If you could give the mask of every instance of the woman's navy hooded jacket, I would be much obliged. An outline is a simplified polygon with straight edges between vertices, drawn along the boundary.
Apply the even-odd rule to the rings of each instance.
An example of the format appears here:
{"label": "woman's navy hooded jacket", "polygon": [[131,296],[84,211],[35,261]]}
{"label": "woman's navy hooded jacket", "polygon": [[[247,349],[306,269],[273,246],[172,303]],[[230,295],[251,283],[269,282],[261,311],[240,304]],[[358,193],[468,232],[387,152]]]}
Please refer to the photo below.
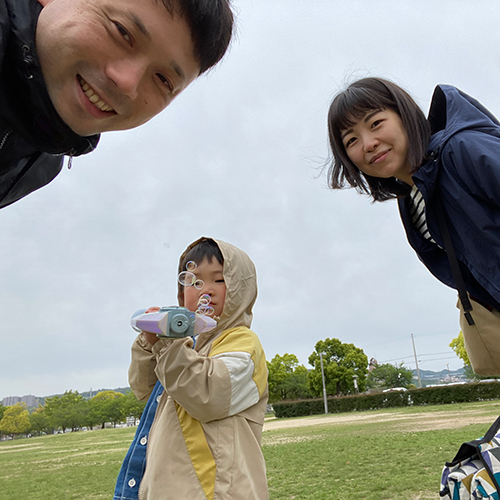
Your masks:
{"label": "woman's navy hooded jacket", "polygon": [[436,278],[445,284],[456,289],[454,281],[436,218],[436,211],[433,198],[440,197],[448,222],[450,234],[464,277],[467,292],[500,311],[500,124],[493,115],[474,99],[452,86],[441,85],[436,87],[432,101],[429,118],[433,132],[428,149],[430,159],[413,176],[413,181],[422,194],[426,204],[426,216],[430,233],[441,248],[423,238],[411,221],[408,198],[399,198],[399,209],[409,242],[421,260]]}

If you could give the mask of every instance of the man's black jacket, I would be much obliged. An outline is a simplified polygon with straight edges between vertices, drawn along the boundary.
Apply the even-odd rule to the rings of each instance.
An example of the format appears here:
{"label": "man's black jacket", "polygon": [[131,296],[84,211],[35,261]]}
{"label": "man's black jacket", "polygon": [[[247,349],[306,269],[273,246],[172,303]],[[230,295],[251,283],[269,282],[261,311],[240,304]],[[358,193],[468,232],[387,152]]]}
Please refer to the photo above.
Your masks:
{"label": "man's black jacket", "polygon": [[76,156],[90,152],[96,147],[99,136],[83,137],[77,135],[61,120],[50,100],[43,78],[35,48],[35,39],[37,20],[42,7],[37,0],[0,0],[0,209],[16,201],[53,180],[62,168],[64,155]]}

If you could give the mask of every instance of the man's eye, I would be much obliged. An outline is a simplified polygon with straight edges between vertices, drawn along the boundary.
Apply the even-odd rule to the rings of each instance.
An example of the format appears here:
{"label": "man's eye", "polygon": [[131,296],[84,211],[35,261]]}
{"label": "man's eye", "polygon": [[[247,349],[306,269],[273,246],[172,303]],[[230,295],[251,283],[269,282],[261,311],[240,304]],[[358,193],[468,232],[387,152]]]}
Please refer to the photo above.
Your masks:
{"label": "man's eye", "polygon": [[115,25],[119,33],[125,40],[129,45],[132,45],[132,37],[128,31],[119,23],[118,22],[114,22]]}
{"label": "man's eye", "polygon": [[170,80],[160,73],[157,73],[157,75],[161,82],[168,87],[169,90],[172,94],[173,90],[173,87],[170,81]]}

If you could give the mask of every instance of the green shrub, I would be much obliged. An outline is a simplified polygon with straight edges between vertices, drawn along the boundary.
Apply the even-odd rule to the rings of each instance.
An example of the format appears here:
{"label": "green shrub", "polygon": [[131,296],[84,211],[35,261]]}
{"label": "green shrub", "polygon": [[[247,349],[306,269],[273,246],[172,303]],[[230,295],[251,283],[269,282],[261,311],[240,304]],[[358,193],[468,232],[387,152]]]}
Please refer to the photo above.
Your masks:
{"label": "green shrub", "polygon": [[[329,413],[337,413],[370,410],[397,407],[460,403],[479,401],[500,399],[500,382],[495,382],[452,385],[414,389],[403,392],[390,392],[374,394],[363,394],[355,396],[333,397],[327,398],[328,408]],[[324,414],[324,399],[308,399],[296,401],[284,401],[273,405],[276,417],[285,418]]]}

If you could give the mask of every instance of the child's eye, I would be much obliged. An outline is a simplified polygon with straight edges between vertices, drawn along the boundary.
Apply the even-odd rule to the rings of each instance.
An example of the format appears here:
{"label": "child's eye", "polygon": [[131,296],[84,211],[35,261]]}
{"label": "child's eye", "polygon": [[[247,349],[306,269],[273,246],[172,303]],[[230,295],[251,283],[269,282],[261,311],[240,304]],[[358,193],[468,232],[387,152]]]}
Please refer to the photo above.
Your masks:
{"label": "child's eye", "polygon": [[132,37],[128,31],[119,23],[114,21],[113,23],[114,23],[121,37],[130,45],[132,45]]}

